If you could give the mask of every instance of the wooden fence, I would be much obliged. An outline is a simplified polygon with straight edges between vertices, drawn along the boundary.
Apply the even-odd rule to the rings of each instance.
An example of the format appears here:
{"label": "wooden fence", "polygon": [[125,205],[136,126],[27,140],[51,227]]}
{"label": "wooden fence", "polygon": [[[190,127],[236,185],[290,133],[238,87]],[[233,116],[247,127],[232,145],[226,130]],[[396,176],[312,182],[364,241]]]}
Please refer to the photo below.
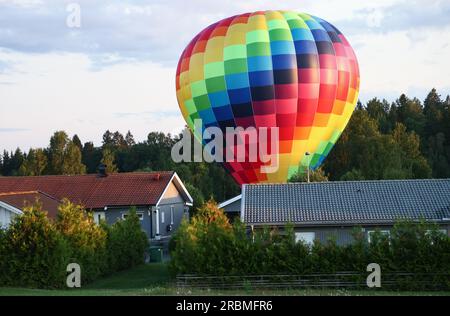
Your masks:
{"label": "wooden fence", "polygon": [[[205,276],[185,274],[176,276],[176,285],[180,288],[240,289],[253,288],[257,289],[272,288],[345,288],[367,288],[366,280],[369,273],[350,272],[339,272],[328,274],[285,275],[263,275]],[[415,273],[401,272],[393,272],[385,273],[381,272],[381,284],[382,288],[410,288],[412,283],[415,288],[438,290],[450,288],[450,274]]]}

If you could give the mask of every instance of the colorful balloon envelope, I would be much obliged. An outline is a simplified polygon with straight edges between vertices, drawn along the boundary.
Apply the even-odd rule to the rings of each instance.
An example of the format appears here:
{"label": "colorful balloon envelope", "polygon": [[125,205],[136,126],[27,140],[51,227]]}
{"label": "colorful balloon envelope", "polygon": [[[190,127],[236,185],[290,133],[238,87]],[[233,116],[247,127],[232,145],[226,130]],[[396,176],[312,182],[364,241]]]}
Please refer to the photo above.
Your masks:
{"label": "colorful balloon envelope", "polygon": [[[360,81],[358,64],[354,51],[342,33],[331,24],[315,16],[289,11],[266,11],[243,14],[231,17],[210,25],[193,38],[181,55],[176,74],[176,86],[178,103],[189,128],[200,139],[204,128],[214,126],[225,131],[226,127],[254,127],[258,130],[262,127],[278,127],[279,139],[277,172],[261,173],[261,161],[224,161],[223,165],[238,183],[270,183],[285,182],[295,173],[319,167],[338,139],[350,119],[357,101]],[[195,119],[202,119],[201,130],[194,125]]]}

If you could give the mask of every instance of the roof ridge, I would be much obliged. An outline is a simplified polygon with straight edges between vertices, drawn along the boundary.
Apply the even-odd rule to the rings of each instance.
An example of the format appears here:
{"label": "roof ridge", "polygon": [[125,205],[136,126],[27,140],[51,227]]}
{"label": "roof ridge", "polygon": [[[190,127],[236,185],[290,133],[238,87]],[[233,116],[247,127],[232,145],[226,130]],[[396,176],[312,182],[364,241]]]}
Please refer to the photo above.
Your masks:
{"label": "roof ridge", "polygon": [[30,191],[21,191],[5,192],[1,193],[0,191],[0,196],[6,196],[17,195],[34,194],[41,193],[37,190],[34,190]]}
{"label": "roof ridge", "polygon": [[62,201],[57,198],[45,192],[38,190],[37,193],[41,194],[48,198],[52,199],[58,202],[60,202]]}
{"label": "roof ridge", "polygon": [[270,183],[250,183],[244,185],[251,186],[258,186],[281,185],[306,185],[323,184],[327,184],[350,183],[375,183],[398,182],[419,182],[436,181],[440,181],[444,182],[446,181],[450,181],[450,178],[431,178],[427,179],[392,179],[370,180],[354,180],[346,181],[342,180],[332,181],[305,182],[296,182],[278,183],[274,182]]}
{"label": "roof ridge", "polygon": [[[66,178],[85,177],[91,177],[96,176],[99,174],[97,173],[89,173],[89,174],[67,175],[51,175],[29,176],[0,176],[0,179],[24,179],[28,178],[32,179],[39,178],[63,178],[68,177]],[[129,172],[125,172],[109,173],[108,176],[123,175],[143,175],[147,174],[148,175],[160,173],[169,174],[176,172],[172,170],[164,170],[162,171],[143,171]]]}

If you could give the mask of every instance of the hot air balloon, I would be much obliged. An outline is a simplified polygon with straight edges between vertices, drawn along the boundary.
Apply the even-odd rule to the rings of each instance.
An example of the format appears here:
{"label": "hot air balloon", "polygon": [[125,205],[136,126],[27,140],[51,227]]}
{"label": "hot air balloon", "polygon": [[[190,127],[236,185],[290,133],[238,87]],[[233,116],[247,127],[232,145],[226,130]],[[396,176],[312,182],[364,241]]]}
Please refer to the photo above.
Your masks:
{"label": "hot air balloon", "polygon": [[181,55],[176,72],[176,87],[179,106],[188,126],[198,138],[203,131],[194,125],[195,119],[202,119],[202,129],[215,125],[223,130],[227,127],[278,127],[279,133],[278,159],[279,166],[276,172],[263,174],[260,170],[261,162],[223,162],[224,166],[238,183],[276,183],[285,182],[295,173],[319,167],[340,136],[352,115],[358,96],[360,78],[358,64],[354,51],[342,33],[331,24],[315,16],[289,11],[261,11],[229,17],[207,27],[192,39]]}

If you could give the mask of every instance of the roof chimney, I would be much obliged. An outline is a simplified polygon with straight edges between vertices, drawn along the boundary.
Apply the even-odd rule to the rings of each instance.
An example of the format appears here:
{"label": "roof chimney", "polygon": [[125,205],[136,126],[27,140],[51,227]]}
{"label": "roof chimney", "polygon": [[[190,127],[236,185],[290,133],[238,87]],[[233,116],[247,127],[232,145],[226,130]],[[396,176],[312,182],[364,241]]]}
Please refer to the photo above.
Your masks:
{"label": "roof chimney", "polygon": [[160,173],[155,174],[153,176],[153,180],[159,181],[158,180],[160,179]]}
{"label": "roof chimney", "polygon": [[107,170],[107,165],[106,165],[102,163],[98,166],[98,177],[107,177],[107,173],[106,168]]}

